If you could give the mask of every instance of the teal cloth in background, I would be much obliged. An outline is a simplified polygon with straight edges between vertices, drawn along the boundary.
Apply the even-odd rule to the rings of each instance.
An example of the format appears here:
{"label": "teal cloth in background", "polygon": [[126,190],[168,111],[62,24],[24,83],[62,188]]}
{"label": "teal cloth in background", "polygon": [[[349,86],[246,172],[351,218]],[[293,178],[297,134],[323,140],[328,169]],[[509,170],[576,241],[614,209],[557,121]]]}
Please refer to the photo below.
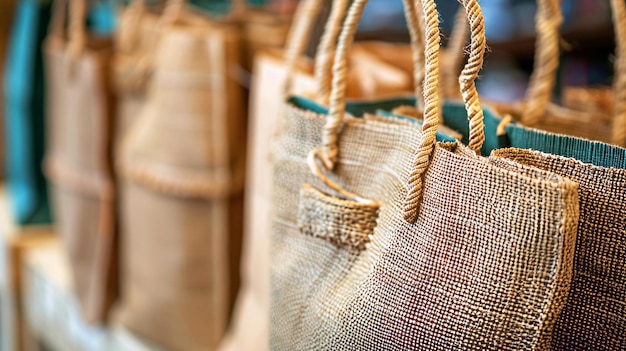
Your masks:
{"label": "teal cloth in background", "polygon": [[[51,219],[46,182],[42,170],[42,162],[45,152],[45,85],[44,62],[42,50],[43,43],[48,33],[48,27],[52,10],[52,0],[19,0],[17,5],[6,58],[3,85],[4,113],[5,117],[5,136],[7,184],[15,218],[18,224],[35,224],[48,223]],[[106,36],[112,34],[115,26],[115,7],[113,1],[95,1],[89,10],[88,23],[89,30],[96,35]]]}
{"label": "teal cloth in background", "polygon": [[15,218],[19,224],[46,223],[50,221],[50,216],[45,179],[41,167],[45,144],[45,96],[43,58],[41,47],[46,35],[51,11],[50,2],[35,0],[21,0],[17,5],[7,54],[3,84],[5,116],[5,139],[7,154],[7,183]]}

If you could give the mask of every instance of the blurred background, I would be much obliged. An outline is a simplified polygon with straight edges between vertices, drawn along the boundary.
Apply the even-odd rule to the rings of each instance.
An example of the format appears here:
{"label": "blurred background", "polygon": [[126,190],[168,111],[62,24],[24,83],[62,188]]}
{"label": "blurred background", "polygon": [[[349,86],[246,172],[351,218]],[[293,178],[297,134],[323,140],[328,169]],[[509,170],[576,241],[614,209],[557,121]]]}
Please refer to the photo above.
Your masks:
{"label": "blurred background", "polygon": [[[67,267],[73,263],[58,249],[60,245],[49,224],[54,223],[48,203],[46,185],[41,169],[46,151],[45,136],[46,94],[55,93],[53,88],[44,89],[45,79],[43,45],[52,16],[51,0],[0,0],[0,77],[3,84],[0,106],[0,191],[0,351],[35,350],[71,351],[122,350],[163,350],[161,346],[142,341],[127,330],[115,330],[117,346],[101,346],[111,332],[110,327],[86,323],[71,289],[72,275]],[[534,0],[482,0],[481,5],[484,13],[489,50],[478,86],[480,94],[486,99],[503,102],[515,102],[523,99],[533,67],[535,44],[535,14],[537,7]],[[563,0],[562,50],[554,97],[559,102],[565,87],[610,86],[613,80],[614,34],[609,0]],[[298,4],[298,0],[249,0],[247,7],[252,10],[236,24],[243,34],[243,58],[237,62],[236,72],[230,74],[241,90],[240,111],[246,110],[250,84],[255,78],[253,58],[257,51],[280,48],[285,41],[290,22]],[[371,0],[358,31],[357,40],[372,40],[397,43],[408,43],[408,37],[401,1]],[[90,0],[87,7],[86,24],[91,36],[110,40],[119,31],[121,10],[128,2],[117,0]],[[212,18],[226,17],[231,11],[232,2],[225,0],[190,0],[188,6],[196,12]],[[444,40],[450,36],[458,7],[456,0],[438,1]],[[321,18],[317,20],[307,52],[312,58],[332,2],[327,0]],[[21,214],[20,208],[34,202],[33,195],[20,189],[29,185],[43,199],[40,204]],[[241,242],[230,248],[233,260],[238,262]],[[8,178],[18,183],[13,192],[5,183]],[[243,118],[238,128],[245,132],[245,113],[241,112]],[[159,7],[159,1],[147,1],[148,5]],[[237,141],[245,147],[244,137]],[[234,282],[232,288],[236,291],[238,282]],[[235,221],[242,222],[241,214]],[[237,276],[240,269],[233,269]]]}

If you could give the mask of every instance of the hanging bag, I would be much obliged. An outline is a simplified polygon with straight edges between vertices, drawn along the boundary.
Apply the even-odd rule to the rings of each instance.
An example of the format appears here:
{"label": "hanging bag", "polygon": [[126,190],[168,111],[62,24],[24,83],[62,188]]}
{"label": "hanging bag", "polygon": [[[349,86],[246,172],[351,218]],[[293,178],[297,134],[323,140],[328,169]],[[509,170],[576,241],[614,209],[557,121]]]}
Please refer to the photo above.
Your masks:
{"label": "hanging bag", "polygon": [[45,45],[47,82],[49,87],[47,99],[48,145],[45,169],[50,184],[57,230],[68,252],[75,289],[84,319],[89,323],[103,322],[116,294],[114,182],[112,168],[111,142],[114,108],[109,80],[110,72],[111,40],[89,36],[85,28],[86,4],[84,0],[73,0],[68,3],[70,15],[67,38],[64,32],[65,1],[56,0],[52,29]]}
{"label": "hanging bag", "polygon": [[184,1],[169,1],[164,10],[146,104],[122,141],[119,160],[123,275],[119,320],[124,326],[138,335],[170,350],[214,350],[225,331],[238,283],[238,268],[242,220],[245,136],[242,89],[231,76],[232,68],[240,63],[239,34],[235,26],[210,20],[187,12]]}
{"label": "hanging bag", "polygon": [[[366,0],[356,0],[351,5],[338,45],[334,69],[330,113],[317,113],[293,100],[288,103],[274,161],[271,260],[272,283],[271,344],[272,350],[428,350],[443,349],[534,350],[548,348],[552,326],[567,296],[578,214],[576,184],[557,175],[519,166],[519,171],[504,170],[475,155],[484,140],[481,110],[473,83],[481,66],[485,47],[482,13],[475,1],[465,1],[472,27],[472,55],[461,78],[463,97],[470,113],[470,149],[458,144],[436,144],[435,137],[441,113],[439,102],[439,45],[438,14],[433,0],[423,0],[424,16],[427,20],[423,128],[411,121],[373,116],[345,116],[345,58]],[[406,0],[407,13],[411,14],[412,2]]]}
{"label": "hanging bag", "polygon": [[[245,218],[245,235],[242,268],[242,285],[238,298],[233,320],[228,334],[219,350],[264,350],[268,348],[270,301],[269,252],[269,225],[272,193],[272,169],[270,152],[286,91],[294,91],[301,95],[314,97],[321,101],[326,100],[330,89],[330,81],[326,75],[332,67],[332,55],[337,35],[348,5],[347,1],[335,1],[317,52],[315,65],[302,55],[308,45],[311,29],[318,14],[323,1],[315,0],[306,0],[298,6],[285,50],[267,50],[260,53],[255,62],[253,85],[251,91],[248,161],[248,174],[246,187]],[[413,66],[409,46],[372,42],[357,44],[357,52],[350,57],[351,61],[349,76],[349,95],[353,101],[376,96],[404,95],[411,90],[412,76],[401,67]],[[367,109],[367,103],[352,102],[352,105]],[[395,100],[391,99],[387,106],[396,106]],[[372,70],[383,73],[377,76],[372,74]]]}
{"label": "hanging bag", "polygon": [[[626,321],[622,313],[626,304],[626,297],[623,292],[626,281],[625,265],[623,259],[626,255],[626,249],[623,244],[626,239],[626,214],[624,200],[626,196],[626,149],[607,144],[511,125],[506,128],[508,140],[512,146],[526,148],[530,150],[510,149],[495,150],[493,156],[511,159],[517,162],[555,173],[580,183],[580,214],[571,288],[567,302],[556,323],[552,345],[554,350],[618,350],[626,348]],[[619,77],[614,87],[621,87],[615,93],[613,122],[626,120],[626,103]],[[622,0],[612,2],[614,17],[618,24],[626,15],[626,6]],[[618,44],[626,34],[626,26],[616,25]],[[618,45],[618,68],[625,57],[623,45]],[[622,129],[616,122],[612,136],[619,136]]]}

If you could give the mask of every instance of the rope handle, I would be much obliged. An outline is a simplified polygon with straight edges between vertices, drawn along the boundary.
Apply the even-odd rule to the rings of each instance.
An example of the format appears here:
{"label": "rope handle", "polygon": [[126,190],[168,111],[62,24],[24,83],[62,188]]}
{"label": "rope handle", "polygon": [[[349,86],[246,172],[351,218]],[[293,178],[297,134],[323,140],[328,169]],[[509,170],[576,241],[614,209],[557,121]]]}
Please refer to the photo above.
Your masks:
{"label": "rope handle", "polygon": [[[413,171],[409,179],[409,186],[404,206],[404,217],[407,222],[412,223],[417,219],[423,188],[423,180],[435,148],[437,128],[441,117],[440,97],[438,90],[439,84],[438,62],[439,64],[438,49],[440,43],[438,25],[438,16],[434,1],[431,5],[427,0],[422,0],[427,23],[426,30],[426,76],[424,92],[425,96],[424,122],[422,128],[424,137],[415,157]],[[475,84],[476,79],[483,65],[486,48],[486,41],[483,14],[477,0],[459,0],[467,14],[470,27],[470,56],[459,78],[461,92],[468,115],[470,129],[469,148],[479,155],[485,139],[484,132],[484,117]]]}
{"label": "rope handle", "polygon": [[335,44],[341,30],[346,11],[349,4],[349,0],[333,0],[331,11],[318,46],[316,52],[314,75],[318,88],[317,95],[318,101],[324,105],[328,105],[331,91],[332,75],[332,69],[333,61],[336,50]]}
{"label": "rope handle", "polygon": [[[425,50],[424,59],[425,76],[423,92],[424,96],[424,122],[422,126],[423,139],[416,153],[413,164],[413,170],[409,179],[408,190],[405,200],[403,217],[409,222],[414,222],[417,217],[423,188],[423,177],[428,167],[435,148],[437,130],[441,115],[439,76],[439,62],[440,36],[438,12],[434,0],[421,0],[425,24]],[[323,130],[321,149],[311,151],[319,160],[326,171],[332,171],[338,157],[338,135],[343,124],[345,113],[346,76],[347,66],[347,52],[354,39],[354,34],[368,0],[354,0],[349,10],[340,35],[334,61],[330,112]],[[475,150],[479,150],[484,140],[484,132],[483,117],[474,82],[482,66],[486,45],[482,12],[476,0],[462,0],[471,25],[471,49],[470,58],[459,79],[470,122],[471,136],[470,144]],[[408,16],[413,43],[419,35],[419,28]],[[410,16],[415,16],[415,4],[409,0],[405,0],[405,12]]]}
{"label": "rope handle", "polygon": [[455,17],[455,22],[448,42],[445,59],[442,63],[442,81],[445,98],[457,97],[459,93],[458,76],[462,68],[462,63],[464,62],[466,42],[469,36],[469,28],[468,17],[464,7],[462,5],[458,10]]}
{"label": "rope handle", "polygon": [[284,97],[287,98],[291,91],[292,84],[296,65],[298,60],[302,55],[308,45],[310,36],[315,20],[319,15],[324,0],[302,0],[298,5],[292,21],[292,26],[289,32],[285,49],[285,57],[287,77],[283,92]]}
{"label": "rope handle", "polygon": [[559,61],[559,28],[564,20],[560,8],[560,0],[538,0],[537,4],[538,8],[536,13],[537,33],[535,59],[534,69],[531,76],[525,101],[526,101],[521,118],[521,122],[529,126],[536,125],[542,119],[545,114],[551,99],[551,95],[555,84]]}

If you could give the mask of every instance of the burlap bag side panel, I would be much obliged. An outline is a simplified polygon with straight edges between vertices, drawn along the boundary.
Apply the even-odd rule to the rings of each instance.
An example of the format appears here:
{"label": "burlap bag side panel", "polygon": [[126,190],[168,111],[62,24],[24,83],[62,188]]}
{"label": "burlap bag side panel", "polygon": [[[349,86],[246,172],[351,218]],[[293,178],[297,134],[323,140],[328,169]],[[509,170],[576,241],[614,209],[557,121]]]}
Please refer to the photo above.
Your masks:
{"label": "burlap bag side panel", "polygon": [[341,135],[339,162],[332,177],[346,188],[381,205],[377,225],[364,251],[349,250],[336,242],[300,232],[297,221],[302,183],[307,183],[320,190],[327,191],[306,165],[307,152],[319,145],[324,117],[289,107],[283,133],[276,148],[272,238],[272,325],[271,344],[273,350],[402,350],[411,349],[430,350],[453,349],[526,350],[543,349],[554,321],[564,302],[560,279],[567,274],[567,252],[572,252],[578,213],[576,184],[560,177],[531,177],[496,167],[481,159],[438,147],[427,175],[421,212],[415,226],[403,222],[401,208],[413,155],[421,137],[419,129],[411,125],[348,118]]}
{"label": "burlap bag side panel", "polygon": [[574,159],[551,155],[529,150],[504,149],[494,152],[494,156],[508,158],[517,162],[553,172],[569,178],[580,183],[580,215],[571,289],[567,303],[556,324],[553,348],[561,350],[585,350],[589,349],[618,350],[626,348],[626,317],[623,312],[626,301],[626,272],[623,259],[626,255],[626,220],[625,192],[626,188],[626,170],[620,169],[599,167],[580,162]]}

